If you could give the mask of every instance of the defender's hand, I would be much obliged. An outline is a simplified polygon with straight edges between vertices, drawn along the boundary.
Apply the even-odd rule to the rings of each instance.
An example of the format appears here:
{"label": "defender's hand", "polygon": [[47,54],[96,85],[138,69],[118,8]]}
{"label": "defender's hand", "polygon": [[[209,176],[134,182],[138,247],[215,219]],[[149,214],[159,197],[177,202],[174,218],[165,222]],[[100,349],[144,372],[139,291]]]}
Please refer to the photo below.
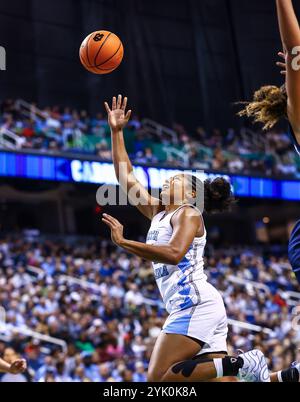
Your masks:
{"label": "defender's hand", "polygon": [[112,108],[111,110],[107,102],[105,102],[105,107],[108,114],[108,121],[109,125],[113,131],[118,131],[123,129],[127,124],[130,118],[132,111],[130,110],[126,113],[127,100],[128,100],[126,96],[123,100],[121,95],[119,95],[117,100],[114,96],[112,102]]}
{"label": "defender's hand", "polygon": [[282,75],[286,75],[287,73],[287,66],[286,62],[287,63],[286,59],[287,55],[283,52],[279,52],[278,55],[282,60],[281,62],[277,62],[276,65],[280,67],[282,69],[281,72]]}

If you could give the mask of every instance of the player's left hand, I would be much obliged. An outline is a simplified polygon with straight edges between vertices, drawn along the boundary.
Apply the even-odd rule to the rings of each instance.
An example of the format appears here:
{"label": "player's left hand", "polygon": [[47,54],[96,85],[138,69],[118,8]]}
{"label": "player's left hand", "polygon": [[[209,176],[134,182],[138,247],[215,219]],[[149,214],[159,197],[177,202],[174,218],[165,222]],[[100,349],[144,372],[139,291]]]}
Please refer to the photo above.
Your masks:
{"label": "player's left hand", "polygon": [[118,220],[107,214],[103,214],[102,222],[103,221],[110,228],[111,232],[111,238],[114,243],[119,246],[122,242],[124,239],[123,234],[124,228],[123,226]]}
{"label": "player's left hand", "polygon": [[9,371],[10,373],[15,375],[23,372],[26,370],[27,366],[26,360],[22,359],[16,359],[11,365]]}

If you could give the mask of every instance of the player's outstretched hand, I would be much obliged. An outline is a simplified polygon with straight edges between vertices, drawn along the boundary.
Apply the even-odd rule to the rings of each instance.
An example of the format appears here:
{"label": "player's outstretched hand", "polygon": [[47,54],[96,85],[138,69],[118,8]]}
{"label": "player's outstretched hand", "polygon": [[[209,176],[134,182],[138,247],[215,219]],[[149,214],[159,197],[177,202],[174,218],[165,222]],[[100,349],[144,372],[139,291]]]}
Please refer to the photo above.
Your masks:
{"label": "player's outstretched hand", "polygon": [[123,100],[122,95],[119,95],[118,98],[114,97],[113,98],[112,103],[112,107],[111,109],[106,101],[105,103],[105,107],[108,114],[108,122],[113,132],[114,131],[119,131],[123,129],[127,124],[130,118],[132,111],[130,110],[126,113],[127,102],[128,100],[126,96]]}

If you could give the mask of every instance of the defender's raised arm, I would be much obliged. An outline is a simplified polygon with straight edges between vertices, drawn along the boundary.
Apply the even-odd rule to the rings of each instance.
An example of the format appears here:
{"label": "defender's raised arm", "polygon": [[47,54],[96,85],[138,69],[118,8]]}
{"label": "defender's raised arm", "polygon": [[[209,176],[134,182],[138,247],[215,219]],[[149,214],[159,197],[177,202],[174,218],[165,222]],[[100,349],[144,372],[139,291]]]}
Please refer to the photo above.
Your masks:
{"label": "defender's raised arm", "polygon": [[287,109],[288,117],[298,142],[300,145],[300,66],[300,30],[298,21],[294,9],[292,0],[276,0],[280,32],[286,59],[286,87],[288,100]]}

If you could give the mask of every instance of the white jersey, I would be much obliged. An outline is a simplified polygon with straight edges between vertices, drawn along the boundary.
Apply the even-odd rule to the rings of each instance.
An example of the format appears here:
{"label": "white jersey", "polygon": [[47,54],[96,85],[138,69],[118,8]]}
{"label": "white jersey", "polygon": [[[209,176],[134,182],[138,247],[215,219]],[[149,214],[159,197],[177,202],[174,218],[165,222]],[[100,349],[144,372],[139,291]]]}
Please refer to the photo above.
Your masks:
{"label": "white jersey", "polygon": [[[206,231],[204,227],[204,235],[201,237],[196,237],[190,246],[188,251],[182,260],[178,265],[171,265],[159,263],[153,263],[154,275],[163,300],[167,310],[170,314],[179,311],[184,310],[197,305],[201,303],[200,291],[204,284],[207,284],[207,277],[204,273],[204,262],[203,258],[206,241]],[[147,244],[153,245],[168,244],[173,234],[173,229],[171,225],[171,219],[178,210],[185,207],[191,207],[197,209],[192,205],[188,204],[180,207],[173,213],[166,215],[164,211],[161,212],[154,217],[147,237]]]}

